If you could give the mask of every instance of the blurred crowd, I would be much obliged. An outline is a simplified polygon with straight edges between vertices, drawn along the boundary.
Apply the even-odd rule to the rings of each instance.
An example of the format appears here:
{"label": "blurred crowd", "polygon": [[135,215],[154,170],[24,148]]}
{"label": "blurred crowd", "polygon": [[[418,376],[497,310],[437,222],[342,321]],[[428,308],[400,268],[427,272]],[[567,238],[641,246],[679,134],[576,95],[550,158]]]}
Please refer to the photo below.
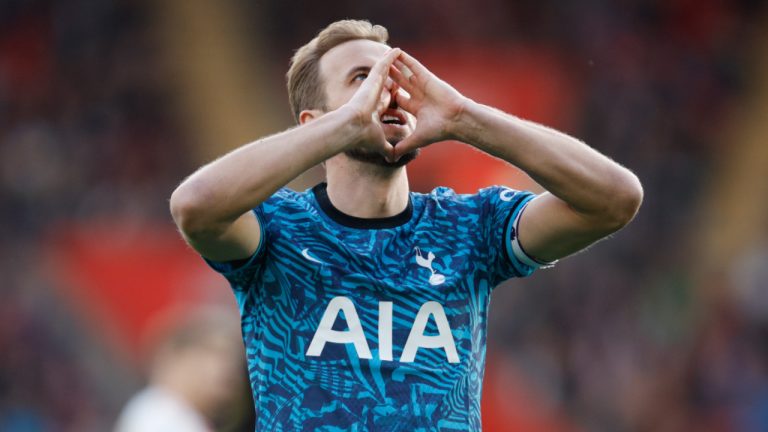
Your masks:
{"label": "blurred crowd", "polygon": [[167,219],[167,197],[174,184],[194,166],[185,157],[183,141],[169,109],[164,76],[148,33],[146,11],[132,2],[0,0],[0,209],[0,274],[4,275],[0,308],[0,431],[101,431],[110,429],[120,406],[136,385],[138,372],[119,369],[124,363],[103,364],[110,358],[103,343],[87,325],[77,307],[61,295],[61,282],[45,269],[45,242],[58,224],[118,217],[131,221]]}
{"label": "blurred crowd", "polygon": [[[284,72],[291,52],[333,19],[362,16],[387,26],[399,46],[502,43],[548,47],[567,68],[579,96],[569,125],[558,125],[636,172],[645,186],[645,202],[636,220],[614,238],[523,281],[513,281],[496,290],[492,304],[488,353],[520,371],[539,397],[568,419],[574,430],[639,431],[768,431],[768,304],[761,290],[768,261],[768,241],[758,241],[723,269],[704,278],[697,267],[694,224],[723,147],[721,131],[731,111],[750,92],[748,70],[765,8],[761,1],[542,1],[532,2],[484,1],[280,2],[244,3],[255,35],[267,42],[269,68]],[[188,131],[178,118],[170,83],[174,78],[163,62],[152,32],[151,2],[120,0],[0,0],[0,239],[0,273],[4,276],[0,311],[0,431],[71,431],[108,430],[130,394],[140,387],[139,372],[124,361],[94,368],[94,359],[110,358],[109,350],[78,316],[77,306],[61,297],[58,280],[39,266],[48,234],[61,223],[115,218],[170,225],[166,201],[175,184],[202,162],[190,158]],[[703,293],[726,292],[714,301]]]}

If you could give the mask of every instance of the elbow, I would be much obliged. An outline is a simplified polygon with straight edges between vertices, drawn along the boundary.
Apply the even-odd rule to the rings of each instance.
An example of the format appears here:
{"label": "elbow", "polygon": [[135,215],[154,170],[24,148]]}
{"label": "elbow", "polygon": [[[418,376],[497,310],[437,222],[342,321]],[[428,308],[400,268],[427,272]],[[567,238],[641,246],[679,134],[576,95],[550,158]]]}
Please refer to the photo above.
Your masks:
{"label": "elbow", "polygon": [[616,231],[622,228],[631,222],[637,214],[642,203],[644,194],[642,186],[637,176],[627,170],[623,170],[622,175],[613,183],[614,191],[610,200],[612,204],[607,212],[606,219],[608,227],[611,231]]}
{"label": "elbow", "polygon": [[208,220],[206,216],[206,209],[210,207],[210,201],[206,196],[205,188],[195,183],[187,180],[175,189],[170,198],[170,212],[175,224],[181,232],[187,239],[200,237],[210,233],[212,224]]}

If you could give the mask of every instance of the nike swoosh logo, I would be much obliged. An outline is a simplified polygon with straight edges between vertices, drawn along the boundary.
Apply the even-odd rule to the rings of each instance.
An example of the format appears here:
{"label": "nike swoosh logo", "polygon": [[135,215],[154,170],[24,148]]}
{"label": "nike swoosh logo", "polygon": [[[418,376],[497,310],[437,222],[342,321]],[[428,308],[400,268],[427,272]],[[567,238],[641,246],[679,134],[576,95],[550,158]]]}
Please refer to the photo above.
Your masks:
{"label": "nike swoosh logo", "polygon": [[302,256],[308,260],[319,264],[324,264],[323,262],[309,255],[309,248],[306,248],[301,251]]}

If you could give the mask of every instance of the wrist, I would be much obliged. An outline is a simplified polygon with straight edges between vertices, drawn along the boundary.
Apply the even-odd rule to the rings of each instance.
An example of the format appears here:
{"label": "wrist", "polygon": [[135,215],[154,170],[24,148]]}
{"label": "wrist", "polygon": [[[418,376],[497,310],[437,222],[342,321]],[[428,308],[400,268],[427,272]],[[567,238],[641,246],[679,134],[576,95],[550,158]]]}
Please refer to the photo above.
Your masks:
{"label": "wrist", "polygon": [[343,138],[339,141],[342,145],[341,151],[345,151],[356,146],[364,137],[366,125],[363,113],[347,105],[343,105],[337,109],[327,114],[332,115],[341,133],[339,137]]}
{"label": "wrist", "polygon": [[446,134],[449,139],[460,141],[467,143],[470,137],[469,130],[472,129],[474,123],[473,118],[475,112],[478,104],[470,98],[462,97],[458,104],[456,106],[453,114],[447,123],[446,130]]}

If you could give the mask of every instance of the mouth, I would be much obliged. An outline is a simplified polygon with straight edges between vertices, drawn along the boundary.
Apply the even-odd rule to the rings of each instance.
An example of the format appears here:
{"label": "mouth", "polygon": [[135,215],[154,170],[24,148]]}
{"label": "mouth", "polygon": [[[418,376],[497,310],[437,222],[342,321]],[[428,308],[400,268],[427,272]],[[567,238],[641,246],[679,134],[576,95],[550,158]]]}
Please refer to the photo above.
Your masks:
{"label": "mouth", "polygon": [[396,109],[388,109],[381,115],[380,120],[382,124],[397,125],[402,126],[406,124],[406,117],[404,113]]}

